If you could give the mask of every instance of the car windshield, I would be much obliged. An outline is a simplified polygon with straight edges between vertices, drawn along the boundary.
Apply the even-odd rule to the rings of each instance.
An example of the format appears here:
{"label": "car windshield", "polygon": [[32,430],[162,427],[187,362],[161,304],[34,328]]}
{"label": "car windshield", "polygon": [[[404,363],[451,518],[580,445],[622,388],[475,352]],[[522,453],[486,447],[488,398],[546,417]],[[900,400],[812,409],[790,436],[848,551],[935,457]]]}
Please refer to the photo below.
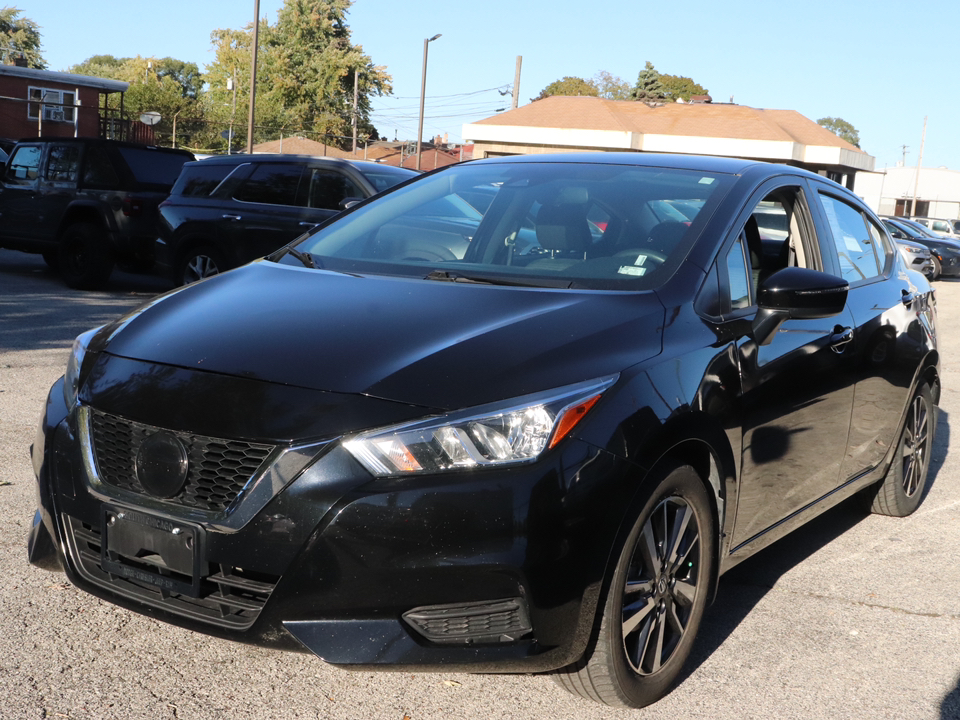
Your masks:
{"label": "car windshield", "polygon": [[650,289],[660,285],[674,273],[733,179],[730,175],[689,170],[619,164],[525,161],[513,163],[466,163],[433,173],[360,208],[302,240],[296,249],[311,256],[318,267],[349,272],[399,275],[444,280],[595,289]]}

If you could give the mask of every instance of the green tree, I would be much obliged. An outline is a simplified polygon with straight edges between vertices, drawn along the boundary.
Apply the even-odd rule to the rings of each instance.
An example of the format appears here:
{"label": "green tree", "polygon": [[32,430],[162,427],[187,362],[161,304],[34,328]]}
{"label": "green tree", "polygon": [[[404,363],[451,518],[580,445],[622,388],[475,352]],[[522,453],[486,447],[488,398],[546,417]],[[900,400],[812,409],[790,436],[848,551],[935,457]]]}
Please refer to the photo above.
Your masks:
{"label": "green tree", "polygon": [[[124,95],[123,107],[129,117],[135,119],[145,112],[158,112],[161,116],[161,122],[154,128],[160,142],[172,143],[174,118],[195,123],[202,120],[203,106],[199,97],[202,93],[202,80],[196,65],[169,57],[161,59],[138,57],[130,58],[118,58],[111,55],[98,55],[68,69],[73,73],[109,78],[130,83],[130,87]],[[120,105],[120,97],[112,93],[108,98],[109,106],[117,110]],[[183,144],[185,129],[182,125],[178,131],[178,144]]]}
{"label": "green tree", "polygon": [[660,80],[664,90],[666,100],[676,102],[679,98],[688,103],[692,95],[705,95],[710,94],[708,90],[691,79],[687,77],[664,74],[660,74]]}
{"label": "green tree", "polygon": [[600,91],[596,83],[579,77],[571,76],[566,76],[561,79],[554,81],[545,87],[536,98],[532,98],[531,101],[535,101],[543,99],[547,97],[556,95],[567,96],[598,96]]}
{"label": "green tree", "polygon": [[[261,22],[259,38],[255,133],[258,139],[276,138],[279,131],[315,133],[321,136],[340,137],[344,146],[352,132],[354,81],[356,75],[358,88],[357,123],[359,137],[379,136],[370,120],[371,98],[392,93],[391,79],[383,66],[376,66],[360,46],[351,44],[346,16],[353,0],[285,0],[274,26]],[[217,58],[207,69],[205,78],[209,84],[209,110],[211,118],[224,118],[233,112],[232,92],[227,90],[227,79],[237,76],[237,108],[248,108],[250,55],[252,42],[252,26],[243,31],[217,29],[212,36]]]}
{"label": "green tree", "polygon": [[637,81],[634,87],[632,95],[633,99],[647,102],[656,101],[660,101],[665,98],[666,92],[661,80],[661,76],[655,69],[651,62],[647,61],[644,69],[639,72]]}
{"label": "green tree", "polygon": [[597,87],[599,96],[606,99],[613,100],[628,100],[632,99],[632,89],[628,82],[605,71],[599,71],[591,81]]}
{"label": "green tree", "polygon": [[4,6],[0,11],[0,54],[5,64],[13,64],[14,58],[25,58],[28,67],[42,70],[48,67],[40,52],[41,38],[38,25],[30,19],[17,17],[23,12],[14,6]]}
{"label": "green tree", "polygon": [[825,117],[817,120],[817,124],[829,130],[842,139],[859,148],[859,133],[853,125],[839,117]]}

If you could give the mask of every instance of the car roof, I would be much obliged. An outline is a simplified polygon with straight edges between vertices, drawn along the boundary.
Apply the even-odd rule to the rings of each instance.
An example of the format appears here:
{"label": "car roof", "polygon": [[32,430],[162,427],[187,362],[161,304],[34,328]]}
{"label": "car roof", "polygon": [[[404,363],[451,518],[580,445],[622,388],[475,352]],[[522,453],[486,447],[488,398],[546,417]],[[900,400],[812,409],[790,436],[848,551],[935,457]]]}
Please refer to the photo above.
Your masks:
{"label": "car roof", "polygon": [[214,155],[195,161],[195,164],[230,164],[237,165],[247,163],[260,163],[264,162],[279,163],[294,163],[301,164],[307,162],[316,162],[333,165],[347,165],[362,168],[366,165],[371,166],[379,164],[373,162],[328,156],[320,156],[284,153],[256,153],[252,154],[240,153],[242,154]]}

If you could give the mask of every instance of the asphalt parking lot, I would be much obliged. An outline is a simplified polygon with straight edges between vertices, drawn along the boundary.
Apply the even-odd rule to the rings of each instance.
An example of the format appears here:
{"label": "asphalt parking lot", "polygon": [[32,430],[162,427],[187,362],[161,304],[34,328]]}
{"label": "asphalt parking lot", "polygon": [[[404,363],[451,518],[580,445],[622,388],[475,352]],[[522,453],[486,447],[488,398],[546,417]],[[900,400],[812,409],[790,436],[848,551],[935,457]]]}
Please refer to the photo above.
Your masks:
{"label": "asphalt parking lot", "polygon": [[330,667],[311,655],[263,650],[195,634],[123,610],[74,589],[61,574],[42,571],[27,564],[25,542],[35,507],[33,471],[27,454],[49,385],[62,374],[73,337],[147,300],[168,287],[156,278],[117,273],[106,292],[86,293],[67,289],[38,257],[0,249],[0,559],[0,718],[198,718],[311,718],[415,720],[502,718],[650,718],[890,720],[959,720],[960,711],[960,453],[950,450],[951,419],[960,409],[960,281],[938,281],[943,390],[930,493],[913,517],[896,519],[865,515],[854,501],[840,506],[741,565],[722,579],[718,599],[709,610],[683,684],[657,705],[638,711],[614,710],[567,695],[549,677],[349,672]]}

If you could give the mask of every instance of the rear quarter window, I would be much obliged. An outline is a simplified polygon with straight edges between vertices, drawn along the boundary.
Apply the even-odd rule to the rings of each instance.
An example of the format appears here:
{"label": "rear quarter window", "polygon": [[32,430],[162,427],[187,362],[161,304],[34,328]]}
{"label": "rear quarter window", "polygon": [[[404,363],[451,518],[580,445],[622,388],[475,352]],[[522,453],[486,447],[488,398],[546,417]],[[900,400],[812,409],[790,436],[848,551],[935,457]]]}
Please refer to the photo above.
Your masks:
{"label": "rear quarter window", "polygon": [[128,166],[135,179],[139,183],[172,187],[177,179],[185,163],[192,160],[192,156],[184,153],[164,151],[145,147],[141,148],[122,147],[117,149]]}
{"label": "rear quarter window", "polygon": [[222,164],[202,164],[184,166],[170,194],[188,197],[205,197],[210,195],[219,185],[237,166]]}

